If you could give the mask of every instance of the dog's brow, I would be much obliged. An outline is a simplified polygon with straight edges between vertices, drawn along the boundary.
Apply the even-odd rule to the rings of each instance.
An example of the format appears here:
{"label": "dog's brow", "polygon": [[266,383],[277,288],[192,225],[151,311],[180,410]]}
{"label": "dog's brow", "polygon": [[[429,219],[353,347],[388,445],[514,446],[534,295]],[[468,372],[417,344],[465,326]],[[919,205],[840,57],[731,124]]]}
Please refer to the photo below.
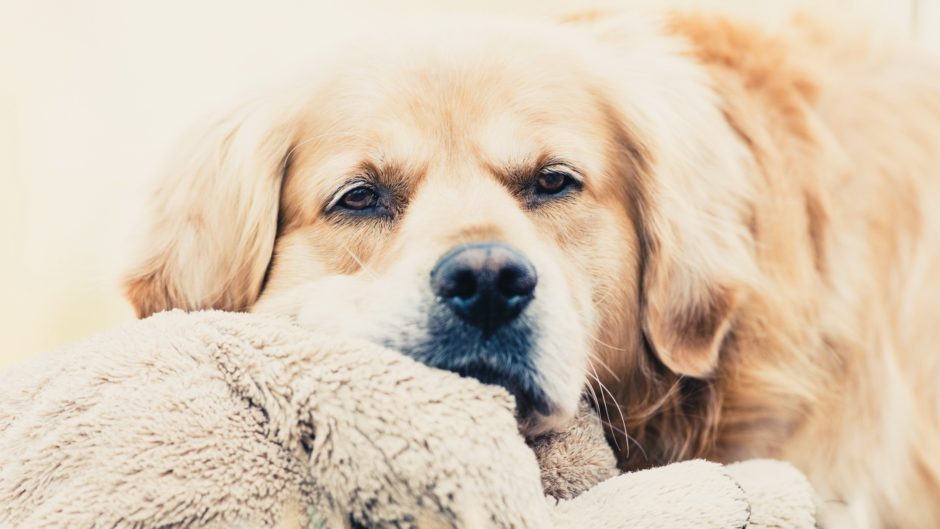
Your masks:
{"label": "dog's brow", "polygon": [[362,175],[368,176],[387,187],[404,191],[413,188],[423,177],[426,172],[426,164],[420,163],[409,163],[395,160],[380,154],[362,162],[358,165]]}
{"label": "dog's brow", "polygon": [[583,174],[574,164],[565,158],[552,154],[546,150],[536,155],[526,157],[518,161],[500,166],[492,165],[487,166],[488,170],[502,179],[513,184],[524,184],[530,181],[542,170],[553,167],[563,168],[573,176],[576,180],[583,181]]}
{"label": "dog's brow", "polygon": [[483,162],[488,172],[507,182],[516,183],[523,183],[531,179],[541,165],[543,159],[547,159],[548,155],[545,151],[541,151],[535,155],[529,154],[512,160],[494,161],[485,161]]}

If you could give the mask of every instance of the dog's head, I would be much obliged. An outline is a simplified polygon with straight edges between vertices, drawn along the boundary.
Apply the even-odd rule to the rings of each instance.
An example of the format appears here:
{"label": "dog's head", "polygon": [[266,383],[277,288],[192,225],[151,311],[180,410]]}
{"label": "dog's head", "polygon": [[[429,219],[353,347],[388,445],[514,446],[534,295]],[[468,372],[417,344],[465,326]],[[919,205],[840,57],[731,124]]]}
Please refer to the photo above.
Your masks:
{"label": "dog's head", "polygon": [[[160,185],[156,198],[157,211],[142,258],[127,279],[127,291],[141,316],[173,307],[274,311],[293,315],[312,330],[361,337],[401,351],[429,364],[506,386],[515,396],[529,433],[557,427],[573,414],[586,381],[596,376],[596,369],[623,371],[651,345],[660,362],[677,373],[703,377],[711,371],[736,303],[737,289],[750,272],[747,245],[739,230],[744,186],[739,158],[745,155],[734,142],[701,72],[684,57],[678,43],[657,33],[656,24],[585,28],[564,25],[460,20],[371,35],[297,97],[283,97],[246,108],[214,126]],[[605,31],[628,35],[616,46],[604,42]]]}

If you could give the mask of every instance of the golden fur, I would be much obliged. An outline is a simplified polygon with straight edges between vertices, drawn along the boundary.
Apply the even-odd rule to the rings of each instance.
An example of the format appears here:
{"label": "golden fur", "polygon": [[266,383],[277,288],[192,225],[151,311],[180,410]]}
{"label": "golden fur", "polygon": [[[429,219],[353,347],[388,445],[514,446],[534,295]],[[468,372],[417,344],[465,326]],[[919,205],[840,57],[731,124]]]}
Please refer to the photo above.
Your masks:
{"label": "golden fur", "polygon": [[[940,527],[940,353],[940,61],[905,47],[882,45],[799,18],[782,28],[767,29],[717,16],[673,12],[659,19],[600,12],[573,16],[560,24],[478,20],[422,20],[392,39],[372,32],[302,93],[256,104],[215,125],[170,173],[157,192],[155,217],[138,266],[127,277],[127,291],[141,316],[172,307],[289,312],[311,328],[380,340],[393,332],[413,331],[428,270],[442,253],[458,243],[499,238],[524,251],[540,271],[539,295],[531,310],[547,329],[540,341],[539,370],[560,412],[525,425],[531,431],[556,427],[569,418],[588,380],[626,469],[699,456],[728,461],[751,457],[787,458],[806,472],[819,490],[825,527]],[[357,223],[324,214],[324,203],[347,178],[367,172],[398,192],[402,206],[391,220]],[[570,161],[584,177],[584,190],[572,199],[534,210],[523,207],[512,192],[549,158]]]}

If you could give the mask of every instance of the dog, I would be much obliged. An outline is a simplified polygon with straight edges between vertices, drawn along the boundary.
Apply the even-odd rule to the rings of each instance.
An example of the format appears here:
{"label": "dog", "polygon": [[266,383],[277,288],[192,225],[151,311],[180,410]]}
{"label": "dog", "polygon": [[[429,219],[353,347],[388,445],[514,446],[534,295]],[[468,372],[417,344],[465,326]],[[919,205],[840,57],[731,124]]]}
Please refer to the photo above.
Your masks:
{"label": "dog", "polygon": [[367,31],[300,90],[255,102],[217,122],[192,142],[157,187],[152,221],[124,285],[140,317],[170,308],[268,311],[287,314],[314,330],[365,338],[434,366],[504,386],[516,397],[523,432],[532,435],[564,427],[585,394],[593,394],[625,470],[699,457],[723,461],[766,456],[791,461],[807,474],[820,494],[824,527],[940,527],[940,205],[940,61],[911,47],[868,41],[862,34],[799,16],[774,28],[724,15],[671,11],[654,16],[598,11],[547,21],[436,18],[398,30]]}

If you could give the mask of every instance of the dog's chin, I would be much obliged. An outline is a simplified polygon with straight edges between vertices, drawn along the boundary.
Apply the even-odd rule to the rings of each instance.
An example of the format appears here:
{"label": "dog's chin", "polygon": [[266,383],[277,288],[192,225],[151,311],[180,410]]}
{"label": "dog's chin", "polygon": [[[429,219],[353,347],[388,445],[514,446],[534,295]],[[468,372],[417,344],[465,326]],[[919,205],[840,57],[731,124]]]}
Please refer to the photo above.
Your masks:
{"label": "dog's chin", "polygon": [[485,384],[501,386],[505,389],[514,397],[516,404],[516,411],[521,423],[530,421],[539,422],[536,418],[544,418],[556,415],[558,408],[557,404],[551,400],[544,390],[537,382],[533,373],[526,372],[525,368],[502,370],[489,363],[470,363],[452,370],[462,376],[474,378]]}
{"label": "dog's chin", "polygon": [[445,312],[432,312],[420,340],[389,340],[382,343],[430,366],[451,371],[466,377],[474,378],[485,384],[504,387],[515,399],[517,420],[524,435],[532,436],[562,429],[574,418],[579,392],[565,396],[558,391],[560,385],[549,382],[543,370],[546,366],[540,346],[546,343],[535,324],[524,315],[498,331],[486,333],[462,323]]}
{"label": "dog's chin", "polygon": [[[473,378],[485,384],[502,387],[514,397],[516,405],[516,416],[520,431],[525,437],[533,437],[547,433],[563,430],[573,420],[576,407],[553,399],[539,383],[537,373],[522,367],[503,369],[507,366],[495,366],[490,362],[471,362],[455,367],[448,367],[447,369],[465,377]],[[405,354],[415,356],[406,350]]]}

